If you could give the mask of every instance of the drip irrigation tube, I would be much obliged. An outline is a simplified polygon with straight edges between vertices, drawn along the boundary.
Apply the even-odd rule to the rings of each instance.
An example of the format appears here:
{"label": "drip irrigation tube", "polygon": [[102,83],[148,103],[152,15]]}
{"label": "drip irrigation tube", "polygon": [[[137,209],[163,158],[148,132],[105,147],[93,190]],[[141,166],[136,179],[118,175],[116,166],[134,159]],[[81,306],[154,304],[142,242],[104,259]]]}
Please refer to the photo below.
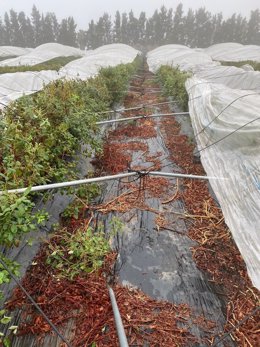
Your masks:
{"label": "drip irrigation tube", "polygon": [[129,346],[127,340],[123,324],[120,313],[118,307],[113,289],[110,287],[108,287],[109,293],[110,298],[112,306],[114,317],[115,322],[119,340],[120,347],[127,347]]}
{"label": "drip irrigation tube", "polygon": [[103,182],[111,180],[124,178],[134,176],[142,176],[146,175],[163,177],[174,178],[185,178],[205,180],[215,179],[220,180],[228,178],[220,178],[216,177],[202,176],[187,174],[172,173],[168,173],[157,171],[137,171],[129,170],[129,172],[115,175],[79,180],[67,182],[58,183],[42,185],[30,187],[14,189],[4,191],[0,191],[0,194],[9,193],[9,194],[14,193],[24,193],[27,189],[31,188],[30,192],[34,192],[67,187],[78,186],[84,184]]}
{"label": "drip irrigation tube", "polygon": [[102,121],[95,123],[98,125],[108,124],[113,123],[123,122],[128,121],[141,119],[148,118],[153,118],[169,116],[176,116],[180,115],[187,116],[189,115],[189,112],[181,112],[179,113],[173,113],[161,114],[157,114],[138,116],[122,118],[110,120]]}

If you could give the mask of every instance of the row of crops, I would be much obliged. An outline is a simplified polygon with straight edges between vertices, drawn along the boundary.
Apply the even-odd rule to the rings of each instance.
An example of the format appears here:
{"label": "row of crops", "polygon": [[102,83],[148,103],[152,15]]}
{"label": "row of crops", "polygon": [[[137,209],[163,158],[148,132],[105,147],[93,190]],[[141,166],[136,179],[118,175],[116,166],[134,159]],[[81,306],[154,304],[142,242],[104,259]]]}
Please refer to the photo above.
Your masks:
{"label": "row of crops", "polygon": [[[91,78],[86,81],[78,80],[72,80],[68,81],[58,80],[47,85],[38,93],[20,98],[2,110],[0,122],[1,171],[0,176],[0,190],[4,191],[11,188],[59,182],[75,179],[79,176],[76,169],[76,157],[82,150],[82,143],[86,149],[84,155],[88,156],[101,150],[101,140],[96,122],[101,118],[99,113],[107,110],[114,104],[120,101],[127,89],[128,81],[140,63],[140,59],[136,58],[133,63],[119,65],[113,68],[103,68],[96,77]],[[0,211],[1,229],[0,244],[2,248],[17,246],[22,235],[36,229],[37,225],[44,223],[48,217],[44,211],[33,213],[35,203],[39,197],[35,195],[29,195],[30,188],[22,197],[15,194],[1,193],[0,198]],[[0,266],[0,284],[9,282],[11,276]],[[19,264],[1,256],[15,274],[18,274]]]}

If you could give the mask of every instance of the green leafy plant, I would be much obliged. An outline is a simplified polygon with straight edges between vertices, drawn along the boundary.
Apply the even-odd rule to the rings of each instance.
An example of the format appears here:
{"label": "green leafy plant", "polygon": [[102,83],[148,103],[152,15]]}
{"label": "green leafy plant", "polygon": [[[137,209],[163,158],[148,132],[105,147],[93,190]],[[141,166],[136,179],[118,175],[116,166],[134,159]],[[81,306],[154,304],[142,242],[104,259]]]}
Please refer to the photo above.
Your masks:
{"label": "green leafy plant", "polygon": [[110,238],[115,236],[120,233],[122,233],[124,224],[118,217],[113,216],[110,222],[109,221],[110,233],[109,231]]}
{"label": "green leafy plant", "polygon": [[[81,150],[83,144],[86,149],[86,155],[101,150],[101,142],[96,122],[100,117],[98,112],[106,110],[123,95],[130,77],[139,64],[138,59],[132,64],[122,65],[112,68],[103,69],[97,77],[84,81],[70,81],[58,80],[47,85],[42,91],[30,96],[24,96],[11,104],[0,112],[0,191],[15,188],[57,182],[77,178],[76,164],[74,159]],[[19,241],[23,234],[35,229],[37,225],[43,223],[47,217],[44,212],[33,213],[35,194],[28,198],[29,190],[22,196],[5,193],[0,194],[0,220],[1,224],[0,245],[6,247],[19,246]],[[98,267],[102,257],[95,259],[91,252],[94,245],[91,246],[91,229],[83,233],[87,236],[84,247],[89,250],[89,261],[86,265],[86,269]],[[94,242],[101,243],[101,253],[107,249],[107,244],[101,233],[92,237]],[[55,69],[65,62],[64,58],[56,60],[35,68],[51,68],[51,64]],[[8,273],[0,266],[0,283],[7,283],[10,279]],[[18,274],[18,264],[3,258],[13,273]],[[74,213],[80,208],[77,204],[81,198],[81,193],[79,189],[75,205],[69,213]],[[92,186],[85,194],[90,198],[93,194],[97,194],[98,190]],[[74,235],[70,245],[80,243]],[[115,87],[119,93],[114,93],[111,89]],[[80,259],[82,255],[76,253],[75,257]],[[80,232],[76,235],[80,239]],[[85,269],[82,262],[83,271]]]}
{"label": "green leafy plant", "polygon": [[30,191],[30,187],[20,198],[16,194],[2,193],[0,196],[0,218],[1,226],[0,243],[9,247],[12,245],[17,245],[19,242],[21,236],[25,233],[35,230],[37,224],[42,224],[47,218],[47,214],[40,211],[34,214],[32,211],[34,204],[28,197]]}
{"label": "green leafy plant", "polygon": [[[19,264],[5,257],[4,257],[1,253],[0,258],[8,267],[13,274],[17,276],[19,275]],[[0,285],[4,284],[5,283],[9,283],[10,279],[10,275],[9,274],[1,264],[0,265]],[[0,291],[0,293],[0,300],[2,296]]]}
{"label": "green leafy plant", "polygon": [[84,209],[86,205],[100,194],[100,186],[96,184],[89,184],[80,187],[76,189],[70,190],[70,194],[74,194],[74,199],[72,203],[66,208],[62,215],[65,217],[78,219],[80,215]]}
{"label": "green leafy plant", "polygon": [[[101,145],[98,127],[95,122],[100,118],[97,112],[108,110],[110,105],[119,100],[127,87],[127,83],[135,68],[130,64],[100,70],[99,76],[85,81],[68,81],[58,80],[48,85],[40,92],[31,96],[22,97],[4,110],[0,122],[0,172],[2,185],[8,188],[12,188],[23,185],[28,186],[76,178],[75,165],[72,159],[81,149],[83,142],[88,152],[101,151]],[[113,93],[113,88],[117,89],[117,93]]]}
{"label": "green leafy plant", "polygon": [[95,231],[90,227],[82,227],[78,229],[73,233],[70,233],[66,228],[59,231],[59,233],[52,238],[48,246],[47,256],[47,263],[57,270],[58,270],[58,276],[72,279],[76,276],[97,271],[103,264],[105,256],[111,251],[110,240],[123,230],[123,223],[117,217],[113,217],[110,222],[110,227],[109,234],[105,234],[101,225]]}
{"label": "green leafy plant", "polygon": [[188,95],[186,91],[185,84],[186,80],[190,77],[190,73],[182,72],[179,68],[175,68],[168,66],[161,66],[156,75],[158,80],[162,84],[164,91],[165,95],[173,97],[184,111],[188,111]]}
{"label": "green leafy plant", "polygon": [[[30,192],[30,189],[28,189],[23,195],[19,197],[15,194],[4,193],[0,194],[0,221],[1,225],[0,244],[6,247],[17,246],[19,245],[20,238],[25,234],[36,229],[36,226],[44,223],[48,217],[48,214],[43,211],[39,211],[35,213],[33,211],[35,204],[27,197]],[[14,275],[18,275],[19,265],[15,262],[6,258],[2,255],[0,255],[1,259],[5,262],[10,270]],[[0,284],[7,283],[10,281],[10,274],[0,265]]]}
{"label": "green leafy plant", "polygon": [[[2,309],[4,310],[0,310],[0,323],[4,325],[6,325],[10,323],[12,319],[12,318],[6,315],[6,310]],[[9,338],[10,337],[5,336],[5,334],[1,332],[0,333],[0,343],[1,343],[3,347],[11,347],[11,342]],[[15,334],[17,333],[18,326],[15,326],[13,325],[9,327],[8,330],[10,333]]]}
{"label": "green leafy plant", "polygon": [[58,244],[50,242],[49,247],[49,254],[46,262],[59,271],[59,276],[71,279],[82,273],[90,273],[99,269],[103,265],[104,257],[110,250],[109,242],[106,238],[104,232],[100,231],[95,232],[89,227],[86,229],[79,228],[75,233],[71,234],[66,230],[63,230],[62,235],[62,239]]}
{"label": "green leafy plant", "polygon": [[128,82],[130,77],[133,73],[134,71],[134,67],[130,64],[122,64],[117,66],[116,71],[113,67],[103,68],[100,70],[100,74],[104,80],[104,81],[111,96],[111,104],[117,102],[118,102],[125,96],[127,92]]}

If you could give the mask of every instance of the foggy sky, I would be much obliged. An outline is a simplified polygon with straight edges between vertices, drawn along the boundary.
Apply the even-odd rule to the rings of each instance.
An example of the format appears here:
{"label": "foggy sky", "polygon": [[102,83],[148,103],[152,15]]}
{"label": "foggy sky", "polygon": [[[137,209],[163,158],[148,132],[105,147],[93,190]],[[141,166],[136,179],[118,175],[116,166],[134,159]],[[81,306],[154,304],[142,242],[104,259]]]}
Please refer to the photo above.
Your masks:
{"label": "foggy sky", "polygon": [[117,9],[121,12],[128,12],[132,9],[137,16],[141,11],[145,11],[149,17],[154,11],[164,5],[168,8],[172,7],[175,9],[178,3],[183,2],[185,13],[189,7],[196,9],[204,5],[208,10],[214,13],[219,12],[223,12],[224,16],[229,16],[235,12],[246,16],[250,15],[250,11],[259,8],[259,0],[185,0],[181,1],[169,0],[162,1],[162,0],[89,0],[13,0],[0,0],[0,17],[4,17],[4,12],[8,11],[12,8],[17,11],[24,11],[28,16],[31,12],[31,9],[34,3],[36,5],[40,12],[55,12],[59,20],[69,16],[73,16],[77,23],[79,28],[83,29],[87,29],[89,21],[92,19],[96,20],[105,12],[114,15]]}

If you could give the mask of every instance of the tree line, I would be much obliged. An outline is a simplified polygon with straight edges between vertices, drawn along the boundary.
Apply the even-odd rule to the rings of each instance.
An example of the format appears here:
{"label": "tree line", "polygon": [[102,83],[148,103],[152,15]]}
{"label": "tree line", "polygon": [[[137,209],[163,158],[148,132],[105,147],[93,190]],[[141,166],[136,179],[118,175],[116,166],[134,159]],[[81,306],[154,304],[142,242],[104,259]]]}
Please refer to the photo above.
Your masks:
{"label": "tree line", "polygon": [[0,45],[11,45],[23,47],[34,47],[49,42],[55,42],[76,47],[94,49],[105,44],[116,43],[124,43],[139,48],[150,48],[165,44],[182,44],[191,47],[199,47],[204,48],[216,43],[227,42],[236,42],[244,44],[251,44],[260,45],[260,13],[259,9],[252,11],[248,19],[240,14],[234,13],[230,18],[224,18],[222,13],[213,14],[202,7],[196,10],[190,9],[185,14],[181,3],[174,9],[168,9],[164,6],[154,12],[151,17],[147,18],[146,13],[142,11],[137,18],[132,11],[125,13],[116,12],[114,19],[106,13],[96,21],[92,20],[88,25],[87,30],[76,30],[77,26],[73,17],[69,17],[58,21],[55,13],[49,12],[41,14],[34,4],[30,17],[23,12],[16,13],[13,9],[6,13],[2,20],[0,16]]}
{"label": "tree line", "polygon": [[30,17],[28,16],[22,11],[18,13],[12,9],[7,13],[5,13],[3,19],[0,16],[0,45],[8,45],[22,47],[31,47],[33,48],[45,43],[51,42],[55,42],[76,47],[78,46],[77,35],[76,29],[77,25],[73,17],[70,17],[63,19],[59,22],[55,14],[56,13],[48,12],[42,15],[34,4]]}

